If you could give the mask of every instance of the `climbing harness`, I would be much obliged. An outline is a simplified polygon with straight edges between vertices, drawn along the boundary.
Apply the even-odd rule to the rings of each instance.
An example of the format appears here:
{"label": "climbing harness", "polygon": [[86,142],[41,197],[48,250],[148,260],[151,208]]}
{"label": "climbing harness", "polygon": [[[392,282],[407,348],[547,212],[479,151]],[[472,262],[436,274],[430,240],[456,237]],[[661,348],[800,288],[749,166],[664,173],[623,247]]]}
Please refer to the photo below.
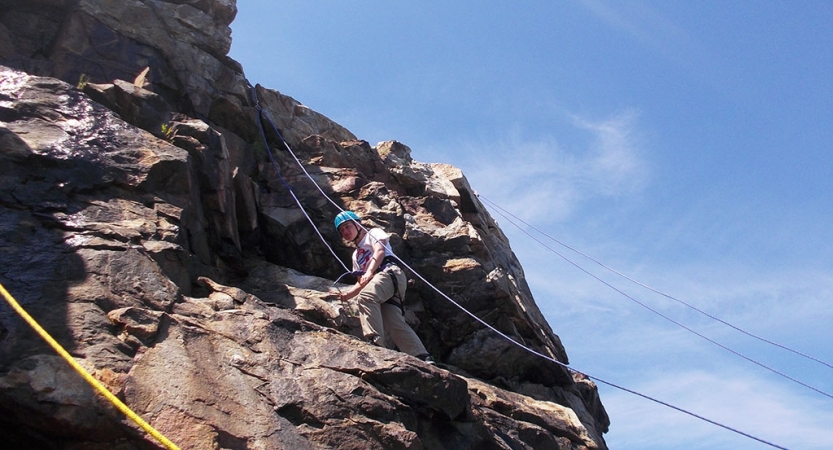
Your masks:
{"label": "climbing harness", "polygon": [[[508,342],[519,347],[523,350],[553,363],[572,373],[581,375],[604,385],[629,393],[719,427],[772,447],[783,450],[788,449],[750,434],[655,398],[588,374],[579,371],[565,364],[551,356],[541,353],[510,337],[465,308],[427,280],[419,273],[403,261],[396,254],[390,256],[399,266],[406,269],[440,296],[455,306],[463,312]],[[321,194],[338,210],[342,212],[346,212],[331,199],[326,194],[310,175],[272,122],[263,113],[256,98],[256,91],[252,88],[253,97],[260,117],[268,120],[289,153],[307,177],[316,187]],[[341,278],[349,274],[353,274],[335,254],[331,249],[332,254],[344,268],[346,272]],[[330,248],[308,215],[307,217],[324,243]],[[259,120],[259,127],[261,127],[261,135],[268,150],[268,145]],[[366,232],[370,231],[358,221],[354,222]],[[278,168],[269,150],[268,153],[277,172]],[[303,207],[294,195],[297,204],[303,211]],[[291,191],[288,184],[284,182],[285,187]]]}
{"label": "climbing harness", "polygon": [[113,394],[100,382],[95,378],[85,369],[44,329],[35,321],[5,288],[1,283],[0,285],[0,292],[7,302],[30,326],[43,339],[88,383],[108,400],[115,407],[163,445],[170,450],[179,450],[179,447],[169,440],[139,416]]}
{"label": "climbing harness", "polygon": [[[404,301],[402,298],[398,278],[391,270],[394,266],[399,267],[396,260],[389,255],[384,257],[376,273],[383,273],[391,278],[394,288],[394,292],[392,296],[382,303],[387,303],[398,307],[405,316]],[[346,284],[355,284],[358,280],[366,272],[361,270],[355,270],[357,271],[347,272],[338,277],[332,285],[341,292],[337,285],[343,278],[350,277]]]}
{"label": "climbing harness", "polygon": [[398,307],[404,316],[405,313],[404,304],[404,299],[402,299],[401,292],[399,288],[399,282],[397,277],[390,269],[394,267],[399,267],[396,260],[390,256],[385,256],[379,268],[379,272],[384,272],[391,278],[394,288],[394,293],[392,297],[385,302]]}

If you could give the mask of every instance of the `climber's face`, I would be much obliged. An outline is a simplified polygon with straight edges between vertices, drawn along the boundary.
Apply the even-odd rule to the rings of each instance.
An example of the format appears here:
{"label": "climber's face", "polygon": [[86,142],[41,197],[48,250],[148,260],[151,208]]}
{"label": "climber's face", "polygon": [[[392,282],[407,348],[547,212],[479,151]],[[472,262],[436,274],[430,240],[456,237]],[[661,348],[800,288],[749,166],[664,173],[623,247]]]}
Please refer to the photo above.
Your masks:
{"label": "climber's face", "polygon": [[338,230],[344,240],[351,241],[351,242],[355,240],[359,233],[359,229],[355,222],[351,220],[349,220],[339,226]]}

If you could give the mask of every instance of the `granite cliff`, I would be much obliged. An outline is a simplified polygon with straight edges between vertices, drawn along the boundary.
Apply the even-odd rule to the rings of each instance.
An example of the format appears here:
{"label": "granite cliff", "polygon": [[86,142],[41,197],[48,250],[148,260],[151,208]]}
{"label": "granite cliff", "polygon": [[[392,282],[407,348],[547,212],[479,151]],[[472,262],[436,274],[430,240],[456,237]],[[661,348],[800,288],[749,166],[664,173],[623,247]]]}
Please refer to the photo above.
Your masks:
{"label": "granite cliff", "polygon": [[[392,232],[395,252],[427,280],[483,320],[520,343],[567,364],[567,353],[535,304],[509,243],[457,167],[414,161],[407,146],[394,140],[371,146],[340,125],[276,90],[250,85],[239,64],[227,56],[237,6],[234,0],[3,0],[0,11],[0,282],[81,364],[181,449],[602,449],[609,421],[595,386],[588,378],[527,352],[478,323],[417,278],[408,282],[407,318],[440,364],[433,367],[395,350],[372,346],[358,338],[358,320],[328,293],[343,271],[293,199],[293,192],[339,258],[347,262],[350,251],[331,226],[337,204]],[[160,446],[99,396],[4,303],[0,307],[0,423],[4,441],[13,448],[146,449]],[[273,130],[266,128],[268,150],[261,140],[255,98],[309,173],[309,179]]]}

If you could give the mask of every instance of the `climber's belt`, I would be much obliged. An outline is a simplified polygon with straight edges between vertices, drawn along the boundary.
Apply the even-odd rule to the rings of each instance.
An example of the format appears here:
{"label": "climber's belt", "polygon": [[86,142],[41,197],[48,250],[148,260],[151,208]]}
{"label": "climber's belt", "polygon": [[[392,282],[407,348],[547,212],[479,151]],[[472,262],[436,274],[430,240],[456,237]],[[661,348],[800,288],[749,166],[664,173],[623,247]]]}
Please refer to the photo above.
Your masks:
{"label": "climber's belt", "polygon": [[380,265],[379,271],[383,271],[392,266],[399,266],[397,259],[391,256],[385,256],[382,261]]}

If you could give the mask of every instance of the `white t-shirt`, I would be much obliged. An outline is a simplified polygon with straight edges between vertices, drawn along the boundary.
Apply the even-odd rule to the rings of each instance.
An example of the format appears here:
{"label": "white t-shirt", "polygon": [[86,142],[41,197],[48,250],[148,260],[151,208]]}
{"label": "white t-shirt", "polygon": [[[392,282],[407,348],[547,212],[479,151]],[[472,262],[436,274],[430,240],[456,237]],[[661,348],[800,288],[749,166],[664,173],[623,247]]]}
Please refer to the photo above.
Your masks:
{"label": "white t-shirt", "polygon": [[368,263],[373,254],[373,243],[379,241],[383,244],[385,251],[385,256],[394,255],[389,243],[389,235],[382,228],[371,228],[358,245],[353,254],[353,270],[358,270],[365,271]]}

